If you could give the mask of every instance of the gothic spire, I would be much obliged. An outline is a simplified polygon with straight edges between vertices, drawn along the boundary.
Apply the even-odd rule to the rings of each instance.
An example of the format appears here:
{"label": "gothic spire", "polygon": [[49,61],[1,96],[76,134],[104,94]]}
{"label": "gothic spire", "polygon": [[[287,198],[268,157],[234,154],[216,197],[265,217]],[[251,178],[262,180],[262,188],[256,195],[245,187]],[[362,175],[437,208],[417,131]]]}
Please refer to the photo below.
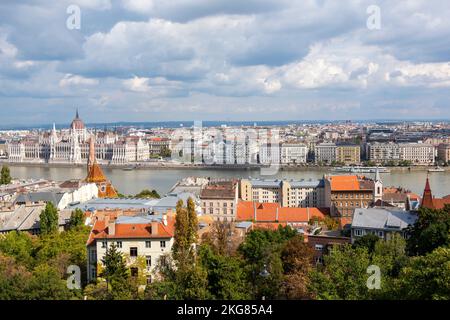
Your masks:
{"label": "gothic spire", "polygon": [[433,198],[428,175],[427,176],[426,183],[422,199],[421,207],[423,207],[431,209],[435,209],[433,201]]}

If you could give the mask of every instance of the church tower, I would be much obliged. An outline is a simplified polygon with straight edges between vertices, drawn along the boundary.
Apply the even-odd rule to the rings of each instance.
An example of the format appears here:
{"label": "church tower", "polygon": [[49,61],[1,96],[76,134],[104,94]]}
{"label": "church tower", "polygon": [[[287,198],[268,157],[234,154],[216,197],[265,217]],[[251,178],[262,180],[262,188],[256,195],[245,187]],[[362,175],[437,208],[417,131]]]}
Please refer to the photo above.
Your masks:
{"label": "church tower", "polygon": [[382,200],[383,194],[383,185],[380,174],[379,170],[377,167],[376,172],[374,184],[374,201],[381,200]]}
{"label": "church tower", "polygon": [[422,207],[431,209],[435,209],[432,192],[431,189],[428,176],[427,175],[426,183],[422,199],[421,206]]}
{"label": "church tower", "polygon": [[98,188],[98,198],[117,198],[118,196],[116,191],[111,182],[107,179],[98,163],[97,162],[95,154],[95,145],[94,138],[92,135],[89,141],[89,155],[87,165],[87,176],[85,180],[87,182],[96,184]]}

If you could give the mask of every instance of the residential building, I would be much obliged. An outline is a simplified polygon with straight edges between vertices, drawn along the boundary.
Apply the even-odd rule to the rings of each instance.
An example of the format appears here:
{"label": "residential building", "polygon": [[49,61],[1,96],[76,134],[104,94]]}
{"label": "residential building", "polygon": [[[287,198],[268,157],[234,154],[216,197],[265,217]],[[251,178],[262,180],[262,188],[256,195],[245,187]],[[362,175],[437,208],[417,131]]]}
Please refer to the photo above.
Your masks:
{"label": "residential building", "polygon": [[35,192],[27,192],[21,193],[15,198],[14,203],[19,205],[26,204],[34,204],[42,202],[47,203],[51,202],[58,210],[63,210],[70,204],[88,201],[98,197],[98,186],[94,183],[85,183],[78,181],[66,181],[57,186],[47,187]]}
{"label": "residential building", "polygon": [[325,198],[324,179],[316,180],[311,180],[283,180],[282,197],[282,206],[287,207],[300,207],[304,208],[311,207],[316,207],[321,208],[325,207]]}
{"label": "residential building", "polygon": [[345,164],[346,165],[359,164],[361,161],[361,153],[360,146],[355,144],[345,143],[338,143],[336,146],[336,162]]}
{"label": "residential building", "polygon": [[[19,231],[28,232],[32,234],[40,234],[40,215],[45,208],[46,205],[43,201],[38,203],[17,205],[5,211],[0,211],[0,233],[7,233],[13,231]],[[71,212],[70,210],[62,210],[58,212],[58,223],[59,231],[63,231],[70,220]]]}
{"label": "residential building", "polygon": [[326,164],[330,164],[336,161],[336,149],[337,147],[335,143],[321,143],[315,146],[315,163],[319,164],[321,163]]}
{"label": "residential building", "polygon": [[323,180],[295,180],[245,179],[241,179],[240,184],[240,198],[245,201],[252,201],[264,203],[278,203],[284,207],[325,207],[324,185]]}
{"label": "residential building", "polygon": [[242,200],[247,201],[252,201],[264,203],[282,203],[282,196],[283,192],[282,188],[283,184],[281,180],[275,179],[276,180],[246,179],[240,179],[240,196]]}
{"label": "residential building", "polygon": [[252,221],[255,226],[273,225],[272,227],[277,227],[277,225],[288,225],[294,228],[299,228],[308,225],[312,218],[324,219],[329,213],[328,209],[314,208],[295,208],[283,207],[276,203],[262,203],[250,201],[239,201],[237,211],[236,221]]}
{"label": "residential building", "polygon": [[[87,254],[88,258],[87,267],[88,282],[92,281],[96,279],[98,275],[98,269],[102,264],[102,260],[108,250],[113,244],[118,248],[116,249],[124,255],[127,264],[130,268],[132,276],[139,276],[139,272],[143,272],[146,277],[149,284],[152,280],[152,272],[155,268],[158,262],[162,262],[170,255],[172,246],[174,241],[174,219],[165,215],[159,216],[148,216],[120,216],[115,220],[110,220],[108,216],[101,220],[95,221],[87,243]],[[138,264],[139,257],[145,259],[145,270],[139,270]]]}
{"label": "residential building", "polygon": [[200,200],[203,214],[213,216],[214,220],[221,221],[234,221],[236,217],[236,208],[238,200],[238,180],[215,180],[207,184],[202,190],[200,196]]}
{"label": "residential building", "polygon": [[329,176],[325,177],[325,206],[330,208],[331,216],[339,219],[341,226],[351,223],[352,217],[356,208],[368,208],[373,205],[373,203],[379,199],[382,199],[383,189],[379,174],[377,174],[377,178],[373,180],[363,177],[359,177],[354,175],[340,176]]}
{"label": "residential building", "polygon": [[414,225],[418,218],[417,214],[408,211],[404,211],[376,208],[357,208],[355,211],[351,227],[351,235],[352,243],[357,239],[368,234],[376,234],[380,239],[388,240],[392,238],[393,234],[399,234],[405,238],[407,237],[406,228],[411,225]]}
{"label": "residential building", "polygon": [[447,164],[450,164],[450,144],[440,144],[438,147],[438,159],[443,162]]}
{"label": "residential building", "polygon": [[323,257],[328,254],[331,248],[335,246],[345,245],[351,243],[351,238],[338,236],[332,236],[321,234],[317,235],[305,234],[304,237],[307,242],[308,246],[314,250],[313,256],[313,260],[315,264],[323,264]]}
{"label": "residential building", "polygon": [[432,144],[416,143],[401,143],[400,146],[401,160],[410,162],[414,165],[429,165],[435,163],[435,148]]}
{"label": "residential building", "polygon": [[308,151],[308,147],[306,145],[299,143],[282,143],[281,148],[281,154],[280,159],[282,164],[302,164],[307,162]]}

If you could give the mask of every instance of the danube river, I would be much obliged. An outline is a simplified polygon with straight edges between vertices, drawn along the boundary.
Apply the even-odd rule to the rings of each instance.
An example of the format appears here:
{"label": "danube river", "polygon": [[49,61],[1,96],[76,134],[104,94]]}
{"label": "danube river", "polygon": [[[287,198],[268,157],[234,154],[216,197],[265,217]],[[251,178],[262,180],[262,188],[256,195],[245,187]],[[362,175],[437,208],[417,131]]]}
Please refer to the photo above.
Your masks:
{"label": "danube river", "polygon": [[[194,176],[226,178],[234,177],[239,178],[260,177],[270,179],[317,179],[330,172],[326,169],[311,168],[311,169],[295,171],[279,171],[276,175],[266,176],[261,176],[259,169],[189,169],[185,168],[181,169],[160,169],[154,168],[126,171],[119,168],[103,168],[104,172],[111,181],[118,191],[124,194],[135,194],[146,188],[151,189],[155,189],[161,194],[166,194],[178,180],[185,177]],[[41,178],[62,181],[69,179],[77,179],[84,178],[86,174],[86,169],[81,167],[66,168],[60,167],[51,167],[17,166],[10,166],[11,174],[14,178],[28,179],[26,178]],[[423,191],[427,174],[427,170],[410,172],[406,170],[393,170],[391,173],[381,174],[382,179],[385,186],[401,186],[421,195]],[[439,197],[450,194],[450,171],[439,173],[429,173],[433,194]]]}

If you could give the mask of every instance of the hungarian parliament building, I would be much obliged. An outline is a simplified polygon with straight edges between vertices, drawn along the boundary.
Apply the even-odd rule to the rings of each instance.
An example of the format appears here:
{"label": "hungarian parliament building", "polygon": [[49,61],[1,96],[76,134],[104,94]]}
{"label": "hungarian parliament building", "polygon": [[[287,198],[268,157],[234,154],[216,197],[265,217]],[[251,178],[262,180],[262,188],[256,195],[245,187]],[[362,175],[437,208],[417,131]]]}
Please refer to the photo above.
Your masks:
{"label": "hungarian parliament building", "polygon": [[133,162],[145,161],[149,159],[149,143],[137,136],[127,137],[120,137],[113,132],[89,132],[80,118],[77,110],[75,119],[73,120],[69,129],[57,131],[54,124],[52,130],[39,135],[18,140],[13,140],[8,143],[8,153],[10,162],[28,162],[65,163],[81,164],[86,162],[89,156],[89,140],[92,138],[95,142],[95,151],[97,160],[104,163],[123,164]]}

